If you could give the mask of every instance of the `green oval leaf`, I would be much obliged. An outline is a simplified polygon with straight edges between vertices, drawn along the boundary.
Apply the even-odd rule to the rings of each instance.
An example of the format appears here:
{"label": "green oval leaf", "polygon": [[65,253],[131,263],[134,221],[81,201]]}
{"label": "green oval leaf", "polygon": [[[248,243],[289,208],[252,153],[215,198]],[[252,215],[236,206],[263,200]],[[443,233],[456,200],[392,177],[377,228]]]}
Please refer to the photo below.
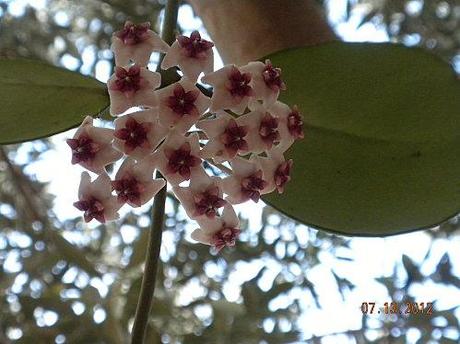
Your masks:
{"label": "green oval leaf", "polygon": [[281,95],[281,100],[291,105],[297,104],[304,114],[306,138],[294,144],[286,155],[295,161],[292,180],[282,195],[267,195],[264,200],[285,214],[313,227],[347,235],[383,236],[431,227],[458,213],[460,208],[460,84],[449,65],[425,51],[391,44],[353,43],[334,42],[326,45],[282,51],[268,57],[275,66],[280,66],[289,89]]}
{"label": "green oval leaf", "polygon": [[0,144],[21,142],[43,137],[67,130],[80,124],[86,115],[98,115],[109,103],[105,84],[93,78],[61,68],[49,65],[39,61],[22,59],[0,59],[0,97],[1,101],[0,112]]}

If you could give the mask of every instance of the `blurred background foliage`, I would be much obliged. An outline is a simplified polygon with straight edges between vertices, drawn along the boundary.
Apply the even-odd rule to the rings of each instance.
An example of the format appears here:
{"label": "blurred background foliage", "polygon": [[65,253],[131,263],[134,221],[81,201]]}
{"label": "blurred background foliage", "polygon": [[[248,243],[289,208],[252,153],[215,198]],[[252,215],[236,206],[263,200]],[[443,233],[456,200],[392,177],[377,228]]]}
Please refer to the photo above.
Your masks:
{"label": "blurred background foliage", "polygon": [[364,15],[360,25],[370,21],[378,25],[383,25],[392,41],[399,42],[412,46],[420,46],[432,51],[447,60],[456,63],[460,63],[460,2],[457,0],[412,0],[408,1],[400,0],[362,0],[352,1],[348,0],[347,18],[354,8],[361,7]]}
{"label": "blurred background foliage", "polygon": [[[328,298],[347,301],[356,286],[351,276],[361,267],[353,262],[353,239],[332,235],[299,225],[266,206],[255,225],[247,225],[238,246],[215,256],[208,247],[190,242],[186,234],[191,227],[174,197],[169,194],[167,217],[156,298],[148,332],[149,343],[407,343],[458,343],[460,339],[460,300],[453,300],[449,309],[437,310],[433,316],[385,317],[362,316],[359,328],[336,331],[332,323],[329,333],[317,334],[314,323],[305,322],[305,313],[323,308]],[[127,343],[140,287],[150,212],[126,215],[120,222],[99,226],[85,226],[79,218],[60,219],[53,211],[53,196],[27,167],[54,147],[51,140],[41,140],[31,143],[2,147],[0,153],[0,343]],[[99,68],[111,66],[110,35],[128,18],[136,22],[151,21],[157,30],[165,1],[147,0],[35,0],[0,0],[0,56],[35,58],[97,76]],[[356,27],[370,23],[387,31],[390,40],[429,49],[455,65],[460,58],[460,2],[456,0],[441,1],[349,0],[343,12],[343,23],[358,13],[362,18]],[[379,273],[377,277],[361,275],[386,289],[389,301],[437,301],[416,299],[413,289],[443,287],[460,289],[460,275],[451,264],[451,256],[446,248],[438,248],[448,241],[460,242],[460,221],[455,217],[438,228],[426,232],[439,257],[433,269],[421,269],[427,260],[433,261],[432,250],[418,264],[405,254],[397,258],[392,274]],[[332,280],[334,288],[326,291],[308,272],[318,267],[324,267],[321,279]],[[326,11],[340,1],[323,1]],[[364,299],[356,303],[356,314],[360,314],[359,305]],[[244,225],[253,221],[242,217]],[[346,270],[337,268],[344,261]]]}

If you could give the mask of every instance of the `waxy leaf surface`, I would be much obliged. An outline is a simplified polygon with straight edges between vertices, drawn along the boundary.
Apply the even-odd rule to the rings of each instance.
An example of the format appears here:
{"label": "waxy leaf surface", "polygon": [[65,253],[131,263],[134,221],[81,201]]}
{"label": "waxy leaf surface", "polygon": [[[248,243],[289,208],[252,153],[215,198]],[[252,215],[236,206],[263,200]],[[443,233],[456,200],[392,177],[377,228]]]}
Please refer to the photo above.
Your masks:
{"label": "waxy leaf surface", "polygon": [[320,46],[285,50],[267,57],[274,65],[282,68],[283,76],[288,88],[281,96],[281,100],[291,105],[297,104],[305,117],[305,139],[294,144],[286,155],[294,160],[292,180],[282,195],[272,194],[264,197],[265,201],[287,215],[313,227],[347,235],[382,236],[406,232],[431,227],[460,212],[460,82],[449,65],[433,55],[420,49],[390,44],[355,43],[334,42]]}
{"label": "waxy leaf surface", "polygon": [[0,144],[20,142],[48,136],[78,126],[86,115],[96,116],[108,105],[109,101],[105,84],[95,79],[81,74],[33,60],[21,59],[0,59]]}

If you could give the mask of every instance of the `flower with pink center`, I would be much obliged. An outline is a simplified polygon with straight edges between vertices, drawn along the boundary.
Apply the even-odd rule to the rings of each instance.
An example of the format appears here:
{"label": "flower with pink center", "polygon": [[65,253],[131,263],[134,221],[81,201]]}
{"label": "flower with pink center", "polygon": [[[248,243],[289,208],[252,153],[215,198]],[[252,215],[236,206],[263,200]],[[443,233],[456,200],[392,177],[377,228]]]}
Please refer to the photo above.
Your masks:
{"label": "flower with pink center", "polygon": [[155,153],[151,156],[152,162],[157,165],[159,170],[172,185],[177,185],[186,180],[189,180],[193,172],[201,168],[201,160],[199,152],[199,139],[197,134],[193,134],[187,137],[181,135],[174,131],[171,131],[165,141]]}
{"label": "flower with pink center", "polygon": [[291,109],[289,106],[281,102],[277,101],[269,108],[269,112],[273,115],[278,118],[279,122],[278,128],[280,136],[280,142],[279,147],[282,151],[286,151],[294,142],[295,140],[304,138],[303,127],[303,118],[300,114],[296,106]]}
{"label": "flower with pink center", "polygon": [[[149,24],[136,25],[127,21],[124,29],[113,34],[112,42],[117,68],[108,83],[112,115],[126,114],[115,119],[115,130],[93,128],[91,118],[86,119],[68,144],[72,149],[72,163],[78,163],[101,175],[92,183],[88,173],[83,174],[76,207],[84,212],[85,221],[96,219],[101,222],[116,218],[118,210],[124,203],[136,208],[146,203],[166,184],[165,180],[152,178],[155,167],[163,174],[188,215],[201,227],[192,233],[192,238],[209,245],[218,251],[227,246],[234,246],[240,233],[239,222],[232,205],[252,200],[256,203],[263,194],[276,190],[281,194],[291,177],[292,160],[285,160],[283,154],[295,140],[304,137],[302,128],[303,120],[296,107],[292,109],[277,100],[280,92],[286,88],[281,78],[281,71],[269,62],[251,62],[242,67],[228,65],[213,73],[213,44],[201,38],[198,32],[194,32],[188,37],[180,35],[170,48],[151,30]],[[180,81],[156,91],[160,84],[161,76],[146,69],[152,51],[168,51],[161,65],[162,69],[179,66],[184,76]],[[209,176],[203,167],[202,159],[225,165],[218,165],[228,176],[223,179]],[[124,152],[127,156],[111,182],[105,171],[106,165],[121,157]],[[211,100],[202,93],[195,82],[203,71],[203,81],[214,87]],[[210,115],[199,121],[209,108]],[[192,127],[202,131],[187,133]],[[230,169],[226,170],[226,162],[230,163]],[[205,145],[201,150],[200,139]]]}
{"label": "flower with pink center", "polygon": [[258,100],[262,100],[265,106],[269,106],[274,103],[277,99],[281,90],[285,90],[287,88],[281,78],[281,69],[273,67],[269,59],[264,63],[259,61],[255,62],[251,62],[240,68],[244,72],[249,72],[252,76],[251,85],[254,91],[254,99]]}
{"label": "flower with pink center", "polygon": [[269,150],[274,144],[279,143],[280,137],[278,130],[278,120],[269,113],[267,111],[262,118],[259,125],[259,129],[258,133],[261,139],[266,145]]}
{"label": "flower with pink center", "polygon": [[133,117],[129,117],[125,123],[125,127],[115,131],[114,136],[121,140],[125,142],[124,147],[127,153],[131,152],[136,148],[140,147],[143,148],[152,149],[148,141],[147,136],[150,131],[151,131],[153,124],[152,122],[147,122],[141,123],[137,121]]}
{"label": "flower with pink center", "polygon": [[137,25],[129,21],[126,21],[122,30],[116,31],[113,35],[121,40],[124,44],[129,45],[134,45],[138,44],[147,40],[149,36],[148,31],[150,28],[150,23],[148,22],[142,23]]}
{"label": "flower with pink center", "polygon": [[238,114],[242,114],[248,106],[249,101],[254,94],[252,87],[250,85],[251,77],[251,73],[243,73],[234,65],[227,65],[217,71],[205,75],[202,79],[202,81],[213,86],[213,95],[211,99],[211,105],[210,110],[213,112],[221,110],[230,110]]}
{"label": "flower with pink center", "polygon": [[187,214],[190,218],[196,220],[201,225],[206,226],[217,217],[219,217],[218,210],[227,203],[223,198],[223,193],[219,183],[220,183],[220,178],[208,176],[204,169],[202,168],[196,170],[192,173],[189,186],[185,187],[175,186],[172,190],[183,206]]}
{"label": "flower with pink center", "polygon": [[282,81],[281,76],[281,70],[282,69],[273,67],[270,60],[266,60],[264,68],[262,74],[266,86],[275,91],[285,90],[286,86],[284,82]]}
{"label": "flower with pink center", "polygon": [[184,79],[179,82],[175,83],[156,92],[159,100],[159,107],[160,121],[162,125],[168,128],[173,128],[180,133],[185,133],[193,125],[198,121],[201,116],[209,106],[209,98],[203,95],[195,85],[186,79]]}
{"label": "flower with pink center", "polygon": [[222,180],[222,185],[223,191],[229,196],[225,199],[232,204],[237,204],[252,200],[258,202],[262,191],[268,184],[264,177],[263,172],[260,165],[253,155],[249,160],[247,160],[239,157],[229,161],[233,171],[232,175]]}
{"label": "flower with pink center", "polygon": [[195,102],[200,92],[196,90],[186,92],[181,84],[176,84],[173,90],[173,94],[168,97],[167,102],[167,106],[175,113],[180,117],[190,114],[194,114],[196,111]]}
{"label": "flower with pink center", "polygon": [[234,246],[241,231],[239,228],[239,220],[233,208],[230,204],[224,206],[222,217],[218,218],[210,222],[205,225],[201,225],[199,229],[194,230],[191,235],[192,239],[214,247],[218,251],[225,247],[230,247]]}
{"label": "flower with pink center", "polygon": [[149,107],[153,107],[157,106],[157,98],[154,90],[160,86],[161,80],[160,73],[152,72],[143,67],[134,64],[133,66],[124,68],[120,67],[115,67],[115,74],[108,80],[108,88],[111,104],[110,109],[110,113],[115,116],[120,114],[132,107],[138,106]]}
{"label": "flower with pink center", "polygon": [[280,194],[284,192],[285,185],[290,181],[291,177],[290,175],[292,170],[293,162],[292,158],[286,161],[280,149],[276,148],[267,153],[267,157],[256,157],[261,166],[263,171],[264,176],[267,182],[266,187],[262,190],[261,194],[265,194],[273,192],[276,189]]}
{"label": "flower with pink center", "polygon": [[297,106],[294,106],[288,116],[286,121],[289,132],[295,139],[300,139],[304,138],[303,127],[303,117],[299,112]]}
{"label": "flower with pink center", "polygon": [[189,38],[188,37],[181,35],[177,37],[177,42],[178,40],[179,45],[182,49],[183,54],[191,58],[205,58],[207,53],[214,45],[213,43],[205,40],[201,38],[201,36],[198,31],[193,31]]}
{"label": "flower with pink center", "polygon": [[143,67],[147,66],[151,55],[153,51],[162,52],[166,52],[169,47],[157,34],[150,29],[150,23],[144,23],[136,25],[128,21],[125,24],[123,29],[114,33],[112,37],[112,43],[111,48],[114,54],[116,66],[126,66],[132,61],[138,65]]}
{"label": "flower with pink center", "polygon": [[285,184],[291,180],[290,174],[292,169],[293,164],[293,160],[291,159],[289,160],[284,162],[279,165],[275,171],[274,175],[274,179],[276,187],[277,190],[280,194],[284,192],[284,190]]}
{"label": "flower with pink center", "polygon": [[195,167],[201,163],[201,160],[193,155],[192,156],[190,144],[186,142],[176,149],[168,149],[164,151],[165,155],[168,160],[167,171],[169,174],[173,173],[177,173],[181,175],[185,180],[189,180],[190,178],[192,168]]}
{"label": "flower with pink center", "polygon": [[153,179],[154,166],[151,164],[149,159],[144,159],[136,163],[132,158],[127,158],[120,167],[112,184],[112,189],[116,192],[118,201],[123,204],[127,203],[133,207],[138,207],[150,201],[166,183],[164,179]]}
{"label": "flower with pink center", "polygon": [[239,236],[241,232],[242,231],[240,229],[226,226],[219,231],[214,234],[211,239],[211,244],[217,251],[218,252],[224,248],[225,247],[231,247],[235,246],[236,242],[236,240]]}
{"label": "flower with pink center", "polygon": [[212,72],[213,68],[213,52],[212,48],[214,44],[201,38],[200,34],[196,31],[193,31],[190,37],[182,36],[178,36],[176,40],[169,49],[163,60],[161,67],[163,69],[167,69],[175,66],[179,67],[186,77],[192,81],[196,81],[201,72],[208,73]]}
{"label": "flower with pink center", "polygon": [[243,73],[237,68],[234,66],[228,76],[228,79],[226,83],[226,87],[229,93],[234,97],[238,97],[242,98],[252,96],[253,92],[252,88],[249,84],[251,80],[251,76],[250,73]]}
{"label": "flower with pink center", "polygon": [[72,151],[72,158],[71,163],[76,164],[82,162],[93,160],[100,149],[100,145],[95,142],[92,138],[85,134],[81,134],[80,137],[73,139],[66,139],[67,144],[71,147]]}
{"label": "flower with pink center", "polygon": [[218,213],[218,208],[223,207],[226,203],[220,194],[221,192],[219,188],[215,186],[209,188],[202,192],[194,195],[194,200],[196,211],[196,215],[201,216],[199,215],[204,215],[209,218],[214,218]]}
{"label": "flower with pink center", "polygon": [[119,152],[112,147],[113,135],[114,131],[110,129],[93,127],[93,117],[87,116],[82,123],[76,132],[73,138],[65,140],[72,150],[72,164],[79,164],[85,168],[97,174],[105,173],[105,166],[121,158],[123,154]]}
{"label": "flower with pink center", "polygon": [[271,149],[280,142],[281,138],[279,130],[279,120],[268,112],[256,110],[248,113],[238,118],[237,121],[239,124],[247,127],[250,134],[247,137],[248,150],[254,153],[260,153]]}
{"label": "flower with pink center", "polygon": [[108,221],[118,219],[118,214],[117,212],[121,205],[118,202],[116,197],[111,194],[111,184],[109,176],[105,173],[100,175],[92,182],[90,176],[87,172],[83,172],[81,176],[81,180],[78,193],[79,200],[73,204],[78,209],[84,212],[84,218],[85,222],[90,222],[93,218],[102,223]]}
{"label": "flower with pink center", "polygon": [[219,137],[220,140],[229,154],[229,158],[233,158],[239,152],[245,151],[249,148],[245,139],[248,134],[247,127],[238,125],[235,120],[231,119],[226,127],[224,131]]}
{"label": "flower with pink center", "polygon": [[260,198],[260,195],[263,189],[266,187],[267,183],[263,178],[263,170],[259,170],[254,173],[246,177],[241,180],[241,192],[244,198],[248,200],[250,199],[257,203]]}
{"label": "flower with pink center", "polygon": [[213,159],[217,162],[225,161],[234,158],[238,154],[245,154],[248,150],[247,138],[248,134],[248,127],[244,125],[239,125],[237,121],[230,115],[224,112],[221,112],[217,114],[215,119],[204,120],[200,121],[196,124],[196,127],[204,131],[209,139],[207,143],[203,148],[201,152],[201,156],[206,159]]}
{"label": "flower with pink center", "polygon": [[110,89],[115,90],[125,93],[136,93],[141,87],[140,83],[141,85],[140,66],[135,65],[127,69],[120,67],[116,67],[116,73],[115,71],[116,78],[112,87]]}
{"label": "flower with pink center", "polygon": [[113,144],[115,148],[128,155],[137,158],[141,158],[151,153],[166,136],[169,131],[159,123],[157,111],[152,109],[132,113],[115,119],[115,131],[114,133],[115,139]]}
{"label": "flower with pink center", "polygon": [[142,205],[140,196],[145,192],[145,186],[140,182],[132,175],[127,175],[115,181],[112,181],[112,186],[114,191],[116,192],[118,201],[122,203],[127,203],[134,207],[138,207]]}

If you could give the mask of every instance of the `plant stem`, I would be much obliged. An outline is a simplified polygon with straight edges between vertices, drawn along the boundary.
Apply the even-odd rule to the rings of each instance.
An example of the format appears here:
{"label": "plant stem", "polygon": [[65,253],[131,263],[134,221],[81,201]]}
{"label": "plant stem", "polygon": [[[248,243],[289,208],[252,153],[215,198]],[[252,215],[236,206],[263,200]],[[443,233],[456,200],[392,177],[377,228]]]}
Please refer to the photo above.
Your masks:
{"label": "plant stem", "polygon": [[[166,191],[166,185],[157,194],[154,199],[152,218],[151,230],[149,234],[144,273],[133,326],[131,344],[143,344],[148,322],[155,288],[156,280],[163,228],[165,211]],[[174,33],[176,27],[178,10],[179,5],[178,0],[168,0],[165,9],[165,14],[162,31],[162,38],[166,43],[170,44],[175,40]],[[161,172],[157,171],[156,178],[162,178]],[[161,55],[159,65],[160,66],[163,57]],[[162,72],[162,78],[166,75]]]}
{"label": "plant stem", "polygon": [[[146,256],[144,275],[142,281],[141,289],[138,301],[132,334],[131,344],[140,344],[144,342],[144,338],[147,326],[156,283],[156,278],[162,235],[164,219],[166,194],[166,185],[158,193],[154,199],[154,204],[152,214],[152,224],[149,236],[148,246]],[[157,177],[162,177],[158,171],[157,173]]]}
{"label": "plant stem", "polygon": [[179,0],[167,0],[165,8],[164,20],[161,34],[164,41],[170,45],[175,41],[175,31],[177,23],[177,18],[179,6]]}

